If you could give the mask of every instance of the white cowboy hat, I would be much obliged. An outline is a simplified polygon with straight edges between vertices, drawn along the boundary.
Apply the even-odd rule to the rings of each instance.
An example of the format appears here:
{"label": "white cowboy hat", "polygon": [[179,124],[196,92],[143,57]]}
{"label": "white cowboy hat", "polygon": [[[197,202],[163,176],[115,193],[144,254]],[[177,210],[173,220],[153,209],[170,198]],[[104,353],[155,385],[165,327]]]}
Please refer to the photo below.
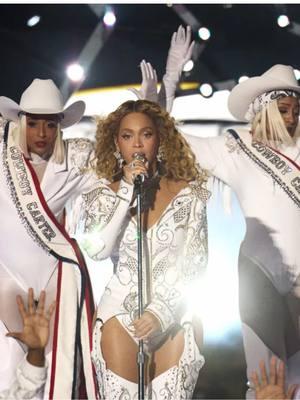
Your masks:
{"label": "white cowboy hat", "polygon": [[249,106],[256,97],[262,94],[273,90],[277,90],[281,89],[286,90],[291,90],[300,93],[300,88],[294,74],[293,67],[285,65],[277,64],[272,67],[260,76],[256,76],[248,79],[237,85],[232,90],[228,99],[228,107],[233,116],[239,120],[246,121],[245,116]]}
{"label": "white cowboy hat", "polygon": [[20,112],[34,114],[60,114],[61,120],[60,119],[61,128],[66,128],[74,124],[80,120],[84,113],[85,109],[85,103],[82,101],[78,101],[72,104],[64,110],[63,99],[59,90],[51,79],[44,80],[40,79],[34,79],[30,86],[22,94],[20,101],[20,105],[8,98],[0,95],[0,112],[4,118],[13,121],[18,121]]}

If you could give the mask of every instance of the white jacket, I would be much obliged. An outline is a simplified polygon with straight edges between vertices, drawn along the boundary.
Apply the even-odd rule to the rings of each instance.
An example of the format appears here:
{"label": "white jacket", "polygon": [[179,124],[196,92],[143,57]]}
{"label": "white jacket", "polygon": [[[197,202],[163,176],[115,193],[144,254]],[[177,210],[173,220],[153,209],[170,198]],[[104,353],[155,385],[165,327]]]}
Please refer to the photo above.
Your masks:
{"label": "white jacket", "polygon": [[[300,225],[300,210],[285,193],[283,189],[275,183],[270,175],[265,172],[242,151],[229,134],[227,133],[217,137],[203,138],[184,134],[196,156],[197,161],[201,166],[226,183],[235,191],[246,221],[246,234],[241,249],[244,255],[254,259],[264,270],[266,274],[280,293],[284,294],[290,291],[300,273],[300,256],[299,247]],[[281,152],[300,165],[300,137],[294,146],[282,146]],[[252,138],[247,129],[238,129],[238,133],[244,142],[251,142]]]}

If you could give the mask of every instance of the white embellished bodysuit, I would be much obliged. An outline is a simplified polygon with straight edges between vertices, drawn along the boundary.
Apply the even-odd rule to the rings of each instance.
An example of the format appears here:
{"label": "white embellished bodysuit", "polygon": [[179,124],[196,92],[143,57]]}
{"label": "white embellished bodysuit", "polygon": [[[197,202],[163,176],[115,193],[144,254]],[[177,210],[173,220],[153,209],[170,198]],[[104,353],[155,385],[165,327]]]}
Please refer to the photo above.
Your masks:
{"label": "white embellished bodysuit", "polygon": [[[197,373],[192,385],[192,390],[204,360],[196,346],[190,322],[191,318],[186,315],[185,298],[189,285],[200,276],[207,263],[207,236],[206,207],[207,191],[196,183],[191,183],[177,194],[166,208],[156,223],[143,233],[143,284],[144,310],[153,313],[160,321],[164,335],[178,323],[185,327],[186,341],[185,368],[190,368],[190,373]],[[122,180],[116,194],[107,185],[102,184],[83,196],[83,213],[80,230],[84,232],[79,241],[88,254],[95,260],[111,257],[114,267],[114,273],[106,288],[98,306],[97,318],[103,323],[115,315],[126,330],[131,333],[130,323],[138,316],[137,232],[136,219],[130,212],[133,195],[133,187]],[[104,385],[103,377],[105,366],[96,353],[101,351],[99,344],[100,326],[96,324],[94,332],[94,358],[100,389]],[[158,345],[162,335],[152,339],[153,347]],[[151,351],[151,341],[148,349]]]}

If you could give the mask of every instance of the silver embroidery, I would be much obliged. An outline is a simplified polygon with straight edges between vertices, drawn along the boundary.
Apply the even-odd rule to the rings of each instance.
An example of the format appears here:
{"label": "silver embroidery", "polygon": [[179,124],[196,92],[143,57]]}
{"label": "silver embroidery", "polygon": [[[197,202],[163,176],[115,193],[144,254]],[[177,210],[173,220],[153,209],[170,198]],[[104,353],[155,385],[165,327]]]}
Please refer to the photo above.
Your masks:
{"label": "silver embroidery", "polygon": [[88,167],[88,166],[93,148],[93,143],[87,139],[79,138],[71,139],[67,140],[68,146],[68,150],[70,154],[70,160],[75,172],[75,177],[83,174]]}
{"label": "silver embroidery", "polygon": [[238,143],[233,137],[230,133],[227,132],[225,135],[226,141],[225,139],[225,144],[228,149],[229,153],[237,152],[237,154],[240,154],[240,148]]}
{"label": "silver embroidery", "polygon": [[[206,191],[199,185],[192,183],[181,191],[169,204],[157,223],[144,234],[143,249],[143,278],[145,290],[144,297],[146,307],[160,319],[166,327],[176,319],[179,305],[183,299],[184,287],[199,277],[207,262],[207,236],[206,213],[204,198]],[[138,307],[137,296],[137,265],[136,256],[137,252],[136,225],[135,218],[128,216],[115,243],[111,257],[114,265],[114,274],[100,302],[100,310],[102,300],[106,315],[124,314],[124,321],[128,327],[136,315],[136,311]],[[87,230],[94,229],[96,225],[106,226],[116,211],[119,200],[113,192],[106,186],[102,185],[85,197],[85,211],[87,218],[85,225]]]}
{"label": "silver embroidery", "polygon": [[87,193],[82,195],[84,203],[83,208],[84,206],[85,211],[84,218],[84,232],[93,232],[97,228],[103,227],[107,225],[112,217],[116,206],[118,201],[115,194],[111,190],[105,186],[99,186],[99,187]]}

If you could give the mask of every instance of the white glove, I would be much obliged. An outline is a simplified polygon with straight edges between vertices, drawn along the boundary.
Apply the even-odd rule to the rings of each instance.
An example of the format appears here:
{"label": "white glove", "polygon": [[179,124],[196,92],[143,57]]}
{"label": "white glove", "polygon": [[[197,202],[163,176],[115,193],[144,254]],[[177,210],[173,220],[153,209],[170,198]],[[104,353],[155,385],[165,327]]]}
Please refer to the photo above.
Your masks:
{"label": "white glove", "polygon": [[173,100],[174,102],[176,88],[180,78],[183,68],[186,63],[191,57],[195,42],[190,43],[191,41],[191,27],[187,26],[186,30],[180,25],[177,31],[173,33],[170,48],[168,54],[166,66],[166,72],[163,77],[162,84],[160,91],[158,95],[158,101],[161,107],[166,108],[166,110],[170,112],[172,108]]}
{"label": "white glove", "polygon": [[157,102],[158,100],[157,85],[157,75],[155,70],[150,63],[149,63],[144,60],[143,59],[140,65],[142,73],[142,82],[140,90],[133,88],[128,89],[137,96],[137,98],[142,100],[145,99],[150,101]]}

